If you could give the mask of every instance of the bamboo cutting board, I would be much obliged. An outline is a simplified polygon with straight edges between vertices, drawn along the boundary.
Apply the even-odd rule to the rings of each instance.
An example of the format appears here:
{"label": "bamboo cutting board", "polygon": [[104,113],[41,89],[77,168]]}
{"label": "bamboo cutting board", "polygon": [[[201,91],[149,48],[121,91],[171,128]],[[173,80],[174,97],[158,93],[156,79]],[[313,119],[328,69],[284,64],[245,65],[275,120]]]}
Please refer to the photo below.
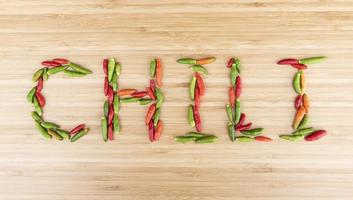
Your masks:
{"label": "bamboo cutting board", "polygon": [[[37,0],[23,1],[18,0],[10,1],[0,0],[0,105],[0,199],[7,200],[54,200],[58,199],[76,200],[99,199],[143,200],[250,199],[264,200],[301,199],[353,199],[353,147],[352,143],[353,115],[353,56],[353,0],[298,0],[234,1],[230,0],[210,1],[165,0],[161,1],[96,0],[60,1]],[[165,124],[164,134],[159,142],[149,143],[144,118],[146,108],[135,104],[124,105],[121,110],[122,132],[114,142],[102,143],[100,129],[100,119],[105,98],[102,91],[103,79],[101,64],[103,58],[115,57],[122,63],[121,87],[143,89],[149,83],[148,68],[150,59],[156,56],[160,57],[164,65],[164,91],[166,98],[162,112],[162,119]],[[93,74],[83,78],[68,78],[60,74],[53,76],[45,83],[44,94],[47,100],[45,119],[58,123],[68,129],[84,121],[91,129],[90,133],[76,143],[44,141],[35,129],[30,114],[32,107],[26,102],[25,95],[32,86],[31,75],[38,68],[41,61],[56,57],[66,57],[92,70]],[[295,95],[290,83],[296,70],[274,64],[278,59],[286,57],[304,57],[325,55],[330,58],[324,63],[310,66],[306,72],[311,103],[311,126],[328,130],[328,136],[319,141],[291,143],[279,139],[277,135],[290,133],[294,112],[293,103]],[[187,66],[177,64],[174,60],[186,56],[196,57],[215,56],[218,61],[207,66],[210,73],[205,79],[207,90],[201,104],[201,112],[205,132],[218,135],[219,143],[202,145],[174,143],[173,138],[192,129],[187,125],[188,85],[192,74]],[[232,56],[240,57],[243,65],[244,91],[241,100],[244,111],[255,126],[266,128],[265,135],[275,138],[272,143],[230,143],[226,130],[227,118],[224,107],[228,99],[229,71],[225,66],[226,60]]]}

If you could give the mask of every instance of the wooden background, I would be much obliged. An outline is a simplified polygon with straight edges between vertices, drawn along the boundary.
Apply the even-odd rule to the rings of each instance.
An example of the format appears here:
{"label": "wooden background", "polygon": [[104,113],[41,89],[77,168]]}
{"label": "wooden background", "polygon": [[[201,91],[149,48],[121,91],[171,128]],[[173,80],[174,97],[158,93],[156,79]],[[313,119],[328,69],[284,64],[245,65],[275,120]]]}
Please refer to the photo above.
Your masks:
{"label": "wooden background", "polygon": [[[262,200],[303,199],[353,199],[353,103],[353,0],[267,0],[261,1],[239,0],[202,1],[196,0],[131,1],[123,0],[62,0],[58,1],[42,0],[0,0],[0,199],[66,200],[109,199],[130,200],[141,199],[145,200],[254,199]],[[102,143],[99,126],[104,98],[102,91],[103,79],[101,64],[103,58],[116,57],[122,64],[121,87],[144,88],[148,83],[148,62],[155,56],[161,57],[165,67],[164,91],[166,95],[162,118],[165,123],[164,135],[159,142],[150,144],[143,121],[146,108],[132,104],[124,106],[120,113],[122,121],[122,133],[114,142]],[[31,76],[41,61],[54,57],[66,57],[93,70],[94,74],[83,78],[67,78],[60,74],[52,77],[45,84],[44,94],[48,101],[45,111],[45,119],[60,123],[66,129],[84,121],[91,128],[91,133],[76,143],[44,141],[35,129],[30,114],[32,108],[25,100],[26,93],[32,87]],[[323,64],[312,65],[306,72],[308,80],[308,91],[311,101],[311,126],[328,130],[329,135],[320,141],[291,143],[279,140],[278,135],[290,132],[294,113],[293,102],[295,95],[290,84],[295,71],[289,67],[277,66],[274,62],[283,57],[302,57],[325,55],[330,58]],[[173,141],[173,137],[191,130],[186,121],[186,110],[189,102],[187,85],[192,73],[186,66],[177,64],[175,60],[183,56],[202,57],[211,55],[217,57],[217,62],[208,66],[210,74],[205,80],[208,89],[202,101],[201,112],[206,132],[216,134],[220,139],[219,143],[206,145],[178,144]],[[228,73],[225,63],[230,56],[238,56],[243,64],[244,93],[241,99],[244,110],[255,125],[266,129],[265,134],[274,138],[272,143],[233,144],[229,141],[226,130],[227,118],[224,108],[229,84]]]}

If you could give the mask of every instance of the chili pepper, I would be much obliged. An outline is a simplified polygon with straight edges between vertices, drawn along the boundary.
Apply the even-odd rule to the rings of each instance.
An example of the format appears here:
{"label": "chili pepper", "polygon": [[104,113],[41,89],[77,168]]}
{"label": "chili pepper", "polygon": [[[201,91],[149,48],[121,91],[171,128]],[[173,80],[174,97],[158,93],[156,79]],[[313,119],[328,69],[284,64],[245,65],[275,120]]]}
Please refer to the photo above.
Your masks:
{"label": "chili pepper", "polygon": [[108,86],[108,100],[109,104],[112,104],[114,99],[114,92],[112,87],[110,86]]}
{"label": "chili pepper", "polygon": [[53,59],[54,62],[59,63],[63,65],[64,64],[68,64],[70,61],[68,59],[62,58],[57,58]]}
{"label": "chili pepper", "polygon": [[209,64],[215,61],[217,59],[214,57],[205,57],[207,58],[203,58],[196,60],[196,64],[201,65]]}
{"label": "chili pepper", "polygon": [[163,68],[161,62],[161,60],[160,59],[156,59],[156,83],[158,87],[162,87],[163,83],[162,84],[163,72]]}
{"label": "chili pepper", "polygon": [[44,107],[46,103],[44,96],[40,93],[39,94],[37,91],[35,95],[38,101],[38,102],[41,107]]}
{"label": "chili pepper", "polygon": [[111,81],[112,80],[115,69],[115,59],[113,58],[109,58],[108,63],[108,79],[110,83]]}
{"label": "chili pepper", "polygon": [[235,95],[235,91],[233,86],[230,86],[229,89],[229,101],[230,105],[234,108],[235,106],[235,102],[236,100]]}
{"label": "chili pepper", "polygon": [[141,105],[145,105],[149,104],[154,100],[150,99],[142,99],[144,98],[140,99],[139,98],[138,103]]}
{"label": "chili pepper", "polygon": [[324,130],[317,130],[306,136],[305,135],[305,140],[308,141],[314,141],[319,139],[325,136],[328,133]]}
{"label": "chili pepper", "polygon": [[295,109],[299,109],[299,108],[302,104],[303,95],[302,97],[302,95],[298,95],[295,100],[294,105]]}
{"label": "chili pepper", "polygon": [[200,65],[194,64],[196,65],[192,65],[190,68],[191,70],[195,72],[199,72],[203,74],[208,75],[208,72],[206,68]]}
{"label": "chili pepper", "polygon": [[161,114],[160,109],[156,109],[156,110],[153,116],[153,122],[155,127],[156,127],[160,118],[160,112]]}
{"label": "chili pepper", "polygon": [[231,69],[230,76],[231,82],[233,87],[234,87],[236,83],[236,79],[238,75],[238,71],[235,65],[233,65]]}
{"label": "chili pepper", "polygon": [[119,96],[115,94],[114,96],[113,105],[114,112],[117,113],[119,112],[120,104]]}
{"label": "chili pepper", "polygon": [[302,102],[304,109],[305,107],[305,112],[308,113],[309,111],[310,106],[309,103],[309,99],[307,94],[304,94],[303,97]]}
{"label": "chili pepper", "polygon": [[38,70],[33,74],[32,81],[35,82],[42,76],[44,69],[42,68]]}
{"label": "chili pepper", "polygon": [[231,140],[233,143],[236,139],[236,135],[235,131],[234,126],[233,124],[228,124],[228,133]]}
{"label": "chili pepper", "polygon": [[44,61],[41,63],[43,66],[50,67],[54,67],[61,66],[61,64],[57,62],[53,61]]}
{"label": "chili pepper", "polygon": [[49,76],[47,72],[48,70],[48,68],[44,68],[42,76],[44,80],[48,80]]}
{"label": "chili pepper", "polygon": [[297,128],[299,124],[302,120],[305,114],[305,110],[303,106],[301,106],[297,111],[297,112],[294,119],[293,126],[294,129],[298,129]]}
{"label": "chili pepper", "polygon": [[200,107],[201,98],[200,97],[200,92],[198,88],[196,86],[195,89],[195,94],[194,99],[195,103],[195,107]]}
{"label": "chili pepper", "polygon": [[151,88],[153,92],[155,92],[156,86],[155,82],[152,78],[150,81],[150,88]]}
{"label": "chili pepper", "polygon": [[108,134],[108,139],[111,141],[115,140],[114,139],[114,135],[113,124],[109,124],[111,125],[108,125],[108,132],[107,136]]}
{"label": "chili pepper", "polygon": [[146,90],[148,95],[152,100],[156,100],[156,97],[152,89],[150,88],[152,87],[146,87]]}
{"label": "chili pepper", "polygon": [[193,76],[190,83],[189,87],[189,91],[190,99],[193,100],[194,100],[195,89],[196,83],[196,78],[197,77]]}
{"label": "chili pepper", "polygon": [[242,84],[240,75],[239,77],[238,75],[236,79],[235,92],[235,98],[239,98],[241,94]]}
{"label": "chili pepper", "polygon": [[272,139],[268,137],[264,136],[256,136],[254,139],[257,141],[264,142],[268,142],[272,141]]}
{"label": "chili pepper", "polygon": [[251,121],[250,123],[245,124],[241,125],[236,125],[235,130],[238,131],[244,131],[250,129],[252,125]]}
{"label": "chili pepper", "polygon": [[41,124],[41,126],[47,129],[52,129],[59,128],[59,125],[56,124],[51,122],[44,122],[44,120]]}
{"label": "chili pepper", "polygon": [[199,110],[199,108],[197,107],[193,107],[194,115],[195,122],[195,126],[197,131],[200,132],[202,131],[202,124],[200,115]]}
{"label": "chili pepper", "polygon": [[72,129],[69,133],[71,134],[69,135],[73,135],[77,133],[86,127],[86,125],[84,124],[80,124],[78,125]]}
{"label": "chili pepper", "polygon": [[305,136],[315,131],[314,129],[310,127],[311,128],[307,128],[299,129],[297,130],[292,133],[294,135],[301,135]]}
{"label": "chili pepper", "polygon": [[62,71],[66,74],[65,75],[72,77],[81,77],[86,76],[86,74],[79,72],[66,69]]}
{"label": "chili pepper", "polygon": [[279,137],[286,140],[291,141],[297,141],[302,139],[304,137],[301,135],[280,135]]}
{"label": "chili pepper", "polygon": [[39,77],[36,88],[36,92],[39,93],[42,91],[43,87],[43,78],[41,77],[40,79]]}
{"label": "chili pepper", "polygon": [[71,62],[67,65],[71,68],[71,69],[77,72],[79,72],[85,74],[90,74],[93,72],[91,71],[90,70],[83,67],[75,63]]}
{"label": "chili pepper", "polygon": [[155,131],[153,141],[158,141],[160,139],[163,129],[163,122],[160,120],[159,120],[155,129]]}
{"label": "chili pepper", "polygon": [[293,80],[293,87],[296,92],[296,93],[301,94],[302,94],[301,83],[301,79],[300,81],[301,77],[301,73],[303,72],[300,71],[296,73]]}
{"label": "chili pepper", "polygon": [[31,114],[32,118],[36,121],[41,123],[42,121],[43,123],[43,120],[41,116],[39,116],[37,112],[33,111]]}
{"label": "chili pepper", "polygon": [[229,122],[231,122],[233,125],[234,121],[234,114],[232,109],[230,105],[231,104],[226,104],[226,110]]}
{"label": "chili pepper", "polygon": [[253,138],[246,136],[237,136],[236,139],[240,142],[250,142],[254,141],[254,138]]}
{"label": "chili pepper", "polygon": [[108,95],[109,87],[109,82],[107,76],[104,80],[104,95],[107,96]]}
{"label": "chili pepper", "polygon": [[119,62],[116,62],[115,65],[115,70],[114,70],[116,75],[119,76],[120,76],[121,72],[121,66]]}
{"label": "chili pepper", "polygon": [[162,92],[159,88],[157,88],[155,89],[156,101],[156,108],[162,107],[161,106],[164,101],[164,96]]}
{"label": "chili pepper", "polygon": [[298,129],[300,129],[305,128],[309,121],[309,115],[307,114],[305,114],[303,118],[299,124]]}
{"label": "chili pepper", "polygon": [[283,59],[277,62],[277,64],[282,65],[287,65],[298,64],[299,62],[299,60],[297,59],[289,58],[285,58],[287,59]]}
{"label": "chili pepper", "polygon": [[240,75],[241,71],[241,64],[239,59],[235,59],[233,66],[234,65],[235,65],[237,70]]}
{"label": "chili pepper", "polygon": [[196,140],[197,138],[198,137],[190,136],[176,136],[175,139],[176,142],[183,143],[191,142]]}
{"label": "chili pepper", "polygon": [[236,127],[243,125],[243,123],[244,123],[246,119],[246,115],[243,113],[242,112],[239,120],[239,121],[236,125]]}
{"label": "chili pepper", "polygon": [[181,64],[196,64],[197,61],[195,59],[189,58],[180,58],[182,59],[178,59],[177,62]]}
{"label": "chili pepper", "polygon": [[111,125],[113,121],[114,116],[115,112],[114,114],[114,110],[113,106],[109,106],[108,117],[108,125]]}
{"label": "chili pepper", "polygon": [[152,59],[150,63],[150,77],[153,78],[155,77],[156,69],[156,59]]}
{"label": "chili pepper", "polygon": [[104,111],[104,116],[107,117],[108,117],[109,107],[108,101],[107,99],[104,103],[103,109]]}
{"label": "chili pepper", "polygon": [[76,134],[72,137],[71,136],[70,142],[75,142],[82,137],[88,133],[89,129],[88,128],[84,128],[86,129],[83,129]]}
{"label": "chili pepper", "polygon": [[210,135],[200,138],[196,139],[195,142],[196,143],[213,143],[218,141],[218,138],[216,136],[212,135]]}
{"label": "chili pepper", "polygon": [[155,133],[153,122],[154,121],[149,121],[148,125],[148,129],[149,137],[150,142],[153,142]]}
{"label": "chili pepper", "polygon": [[236,99],[235,104],[235,115],[234,120],[235,124],[238,124],[240,120],[241,112],[240,100],[238,99]]}
{"label": "chili pepper", "polygon": [[204,133],[193,132],[189,132],[184,135],[185,136],[192,137],[201,138],[207,136],[208,136],[208,135]]}
{"label": "chili pepper", "polygon": [[60,135],[63,139],[70,139],[69,131],[68,133],[67,131],[60,129],[55,129],[56,133]]}
{"label": "chili pepper", "polygon": [[188,123],[189,123],[191,127],[195,127],[195,122],[194,113],[194,109],[192,105],[189,105],[188,110]]}
{"label": "chili pepper", "polygon": [[123,90],[119,90],[117,93],[117,95],[121,97],[124,96],[130,95],[137,91],[136,89],[121,89]]}
{"label": "chili pepper", "polygon": [[[52,75],[63,71],[68,68],[66,67],[68,66],[59,66],[57,67],[52,67],[54,68],[47,69],[46,73],[49,75]],[[43,74],[44,76],[44,73]]]}
{"label": "chili pepper", "polygon": [[314,64],[319,63],[323,61],[328,57],[324,56],[319,56],[317,57],[312,57],[301,59],[300,58],[299,63],[304,64]]}
{"label": "chili pepper", "polygon": [[36,87],[34,87],[28,92],[27,96],[27,100],[29,103],[33,103],[33,101],[36,91]]}
{"label": "chili pepper", "polygon": [[129,103],[140,102],[138,101],[142,98],[130,97],[128,98],[122,98],[120,99],[120,103]]}
{"label": "chili pepper", "polygon": [[38,115],[42,116],[42,110],[41,106],[40,106],[36,96],[34,96],[33,101],[33,103],[35,110],[38,114]]}
{"label": "chili pepper", "polygon": [[49,129],[47,130],[48,134],[49,134],[56,139],[61,141],[62,139],[63,141],[63,137],[60,137],[62,136],[55,131],[51,129]]}
{"label": "chili pepper", "polygon": [[147,113],[146,112],[145,122],[147,126],[148,124],[151,120],[156,110],[156,105],[155,103],[153,104],[149,107]]}
{"label": "chili pepper", "polygon": [[231,68],[234,62],[234,58],[230,58],[227,63],[227,68]]}
{"label": "chili pepper", "polygon": [[131,94],[132,97],[137,97],[141,98],[146,96],[147,95],[147,91],[137,91]]}
{"label": "chili pepper", "polygon": [[118,79],[116,74],[113,74],[112,80],[111,81],[111,85],[114,92],[117,91],[118,87],[118,84],[117,79]]}
{"label": "chili pepper", "polygon": [[300,83],[302,93],[305,93],[306,91],[306,80],[305,76],[303,72],[301,72]]}
{"label": "chili pepper", "polygon": [[260,135],[263,130],[263,128],[255,128],[257,129],[243,130],[242,129],[241,133],[248,136],[256,136]]}
{"label": "chili pepper", "polygon": [[117,114],[114,115],[113,124],[113,128],[115,133],[120,133],[120,125],[119,118]]}
{"label": "chili pepper", "polygon": [[205,93],[205,85],[203,80],[199,73],[196,72],[195,74],[197,87],[199,89],[200,95],[201,96],[203,96]]}
{"label": "chili pepper", "polygon": [[291,66],[299,70],[307,69],[308,67],[306,65],[298,63],[294,64],[291,64]]}
{"label": "chili pepper", "polygon": [[47,130],[43,128],[39,122],[35,121],[35,125],[37,129],[38,129],[40,133],[45,139],[49,140],[53,137],[52,136],[48,134]]}
{"label": "chili pepper", "polygon": [[104,141],[107,142],[108,138],[108,124],[107,119],[106,117],[102,117],[101,119],[102,135]]}

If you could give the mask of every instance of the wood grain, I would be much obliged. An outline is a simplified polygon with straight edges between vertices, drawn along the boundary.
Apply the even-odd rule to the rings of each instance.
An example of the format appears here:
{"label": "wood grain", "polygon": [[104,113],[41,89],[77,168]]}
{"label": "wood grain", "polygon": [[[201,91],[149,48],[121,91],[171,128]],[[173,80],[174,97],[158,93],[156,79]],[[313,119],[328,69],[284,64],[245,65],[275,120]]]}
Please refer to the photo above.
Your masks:
{"label": "wood grain", "polygon": [[[147,199],[193,200],[200,199],[256,199],[260,200],[299,199],[353,199],[353,139],[351,131],[353,127],[353,68],[349,66],[353,61],[353,0],[272,0],[256,1],[244,0],[196,1],[176,0],[150,1],[104,0],[50,1],[46,0],[10,1],[0,0],[0,91],[0,199],[8,200],[21,199],[50,200],[61,199],[79,200],[86,199],[120,199],[124,200]],[[155,56],[161,57],[165,67],[164,91],[166,96],[162,117],[165,123],[165,130],[160,142],[152,144],[148,143],[147,132],[143,119],[146,108],[136,105],[126,105],[121,109],[122,133],[114,142],[102,143],[99,126],[104,98],[102,90],[103,78],[100,61],[107,57],[116,57],[122,64],[121,87],[144,88],[148,83],[148,62]],[[45,118],[59,123],[65,128],[69,128],[82,121],[91,127],[91,133],[75,144],[42,140],[35,129],[29,114],[32,109],[25,99],[26,94],[33,84],[30,79],[32,74],[39,66],[40,61],[54,57],[66,57],[93,70],[94,74],[76,79],[55,75],[46,82],[44,92],[48,102],[45,111]],[[307,70],[308,90],[312,106],[311,112],[312,126],[328,130],[329,135],[320,141],[311,143],[300,142],[294,144],[279,140],[278,135],[290,132],[294,113],[293,102],[295,95],[291,87],[291,79],[295,71],[287,67],[278,66],[274,63],[282,57],[305,57],[325,54],[329,59],[323,64],[313,65]],[[186,120],[186,110],[189,103],[187,85],[192,73],[187,67],[176,63],[176,59],[185,56],[199,57],[211,55],[217,57],[217,62],[208,66],[210,74],[205,80],[207,91],[202,101],[201,112],[206,131],[217,135],[221,139],[217,144],[205,145],[181,145],[174,142],[173,137],[190,130]],[[226,133],[227,116],[224,109],[229,84],[228,71],[224,64],[230,56],[237,56],[242,60],[244,89],[242,99],[244,110],[254,124],[266,128],[265,134],[276,139],[270,144],[231,144]]]}

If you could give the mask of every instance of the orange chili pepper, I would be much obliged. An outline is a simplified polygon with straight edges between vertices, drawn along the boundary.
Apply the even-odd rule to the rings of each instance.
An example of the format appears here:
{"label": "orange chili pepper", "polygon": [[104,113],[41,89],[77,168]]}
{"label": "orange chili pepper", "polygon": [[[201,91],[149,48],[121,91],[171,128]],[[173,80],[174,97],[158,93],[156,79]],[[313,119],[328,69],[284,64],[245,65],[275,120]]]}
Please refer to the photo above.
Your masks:
{"label": "orange chili pepper", "polygon": [[160,59],[156,59],[156,83],[158,87],[162,87],[162,81],[163,73],[162,75],[163,70],[162,69],[162,65]]}
{"label": "orange chili pepper", "polygon": [[209,64],[215,61],[217,59],[214,57],[205,57],[207,58],[202,58],[197,60],[196,63],[196,64],[200,65]]}
{"label": "orange chili pepper", "polygon": [[309,103],[309,99],[307,94],[304,94],[302,100],[303,107],[304,107],[307,114],[309,111],[309,107],[310,107]]}
{"label": "orange chili pepper", "polygon": [[268,142],[272,141],[272,139],[268,137],[262,136],[257,136],[253,139],[257,140],[255,141]]}
{"label": "orange chili pepper", "polygon": [[306,89],[306,79],[303,71],[301,74],[300,80],[301,82],[300,81],[301,86],[301,90],[302,94],[305,93]]}
{"label": "orange chili pepper", "polygon": [[154,136],[153,140],[156,141],[158,141],[159,140],[162,133],[163,128],[163,124],[161,120],[159,120],[157,125],[155,129]]}
{"label": "orange chili pepper", "polygon": [[127,96],[132,94],[133,93],[137,91],[136,89],[121,89],[123,90],[119,90],[117,93],[117,94],[119,97],[123,96]]}
{"label": "orange chili pepper", "polygon": [[297,112],[294,119],[293,126],[294,129],[298,129],[297,128],[299,124],[302,120],[305,114],[305,109],[302,105],[297,111]]}
{"label": "orange chili pepper", "polygon": [[149,124],[155,112],[156,108],[156,103],[155,103],[151,105],[148,110],[146,114],[145,122],[147,126]]}
{"label": "orange chili pepper", "polygon": [[203,80],[200,74],[196,72],[195,74],[197,87],[199,89],[200,95],[201,96],[203,96],[205,93],[205,85]]}

